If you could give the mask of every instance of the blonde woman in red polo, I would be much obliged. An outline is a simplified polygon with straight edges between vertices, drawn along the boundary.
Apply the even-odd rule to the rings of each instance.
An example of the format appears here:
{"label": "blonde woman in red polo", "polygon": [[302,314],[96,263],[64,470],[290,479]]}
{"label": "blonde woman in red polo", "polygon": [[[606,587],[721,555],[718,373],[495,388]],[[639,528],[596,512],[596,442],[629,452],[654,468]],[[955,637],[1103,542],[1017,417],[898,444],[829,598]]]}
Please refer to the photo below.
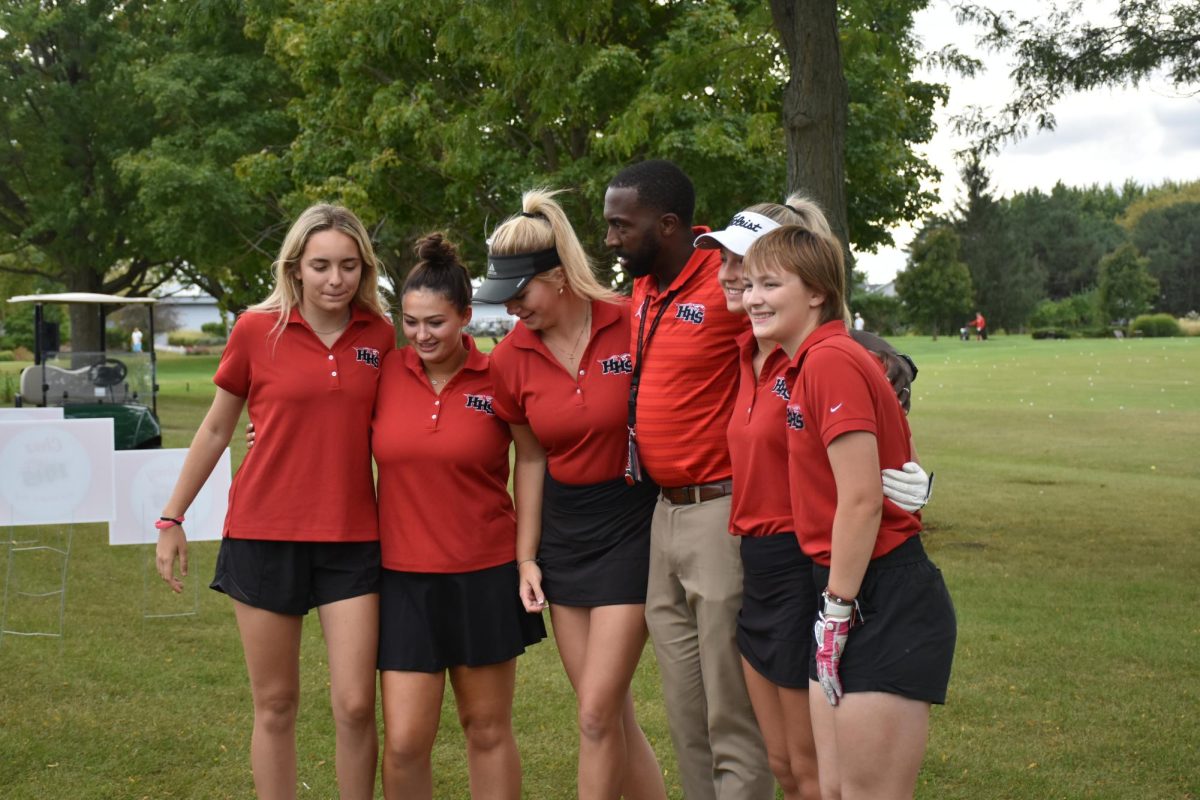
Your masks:
{"label": "blonde woman in red polo", "polygon": [[229,442],[243,407],[270,437],[248,452],[233,481],[213,588],[232,597],[255,703],[251,758],[256,792],[261,799],[296,797],[295,723],[299,700],[299,654],[302,619],[311,608],[317,608],[328,648],[331,696],[336,732],[337,779],[342,800],[372,797],[376,767],[375,660],[378,631],[379,544],[370,456],[369,429],[382,358],[394,348],[395,334],[377,290],[378,264],[365,227],[351,212],[338,206],[316,205],[303,212],[287,233],[275,265],[275,287],[268,298],[239,317],[214,378],[215,398],[190,447],[180,477],[158,524],[157,564],[160,575],[176,593],[183,589],[174,564],[187,577],[187,548],[183,516]]}
{"label": "blonde woman in red polo", "polygon": [[529,612],[539,612],[549,603],[558,650],[577,697],[579,733],[578,796],[583,799],[624,797],[630,800],[665,800],[667,791],[654,753],[635,719],[630,685],[647,637],[644,614],[649,553],[649,525],[658,488],[651,483],[625,483],[628,399],[632,367],[629,350],[630,305],[598,283],[575,233],[552,191],[534,190],[523,195],[521,213],[502,223],[491,239],[488,278],[476,298],[503,304],[521,320],[492,353],[496,413],[509,422],[518,445],[516,485],[521,599]]}

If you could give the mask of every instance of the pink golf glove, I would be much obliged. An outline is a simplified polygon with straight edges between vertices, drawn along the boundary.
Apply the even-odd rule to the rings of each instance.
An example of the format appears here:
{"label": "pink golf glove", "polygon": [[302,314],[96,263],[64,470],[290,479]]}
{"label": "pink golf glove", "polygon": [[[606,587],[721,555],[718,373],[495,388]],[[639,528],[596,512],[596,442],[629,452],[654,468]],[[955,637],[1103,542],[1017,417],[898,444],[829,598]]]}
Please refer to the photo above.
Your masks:
{"label": "pink golf glove", "polygon": [[814,627],[814,634],[816,642],[816,668],[819,682],[830,704],[836,706],[843,694],[839,671],[839,664],[853,621],[855,606],[838,604],[826,597],[823,602],[823,609],[819,612]]}

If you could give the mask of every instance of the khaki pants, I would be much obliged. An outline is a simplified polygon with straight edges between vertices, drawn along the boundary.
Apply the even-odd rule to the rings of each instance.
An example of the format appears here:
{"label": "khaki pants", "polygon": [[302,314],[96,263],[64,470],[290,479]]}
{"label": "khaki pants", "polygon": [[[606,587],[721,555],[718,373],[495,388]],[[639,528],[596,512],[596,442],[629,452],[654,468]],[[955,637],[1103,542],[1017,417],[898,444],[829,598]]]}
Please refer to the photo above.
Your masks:
{"label": "khaki pants", "polygon": [[741,605],[742,571],[738,539],[728,534],[729,496],[691,505],[674,505],[660,498],[653,515],[646,617],[660,671],[669,726],[686,800],[768,800],[774,797],[774,781],[767,762],[765,749],[746,690],[735,636],[736,618]]}

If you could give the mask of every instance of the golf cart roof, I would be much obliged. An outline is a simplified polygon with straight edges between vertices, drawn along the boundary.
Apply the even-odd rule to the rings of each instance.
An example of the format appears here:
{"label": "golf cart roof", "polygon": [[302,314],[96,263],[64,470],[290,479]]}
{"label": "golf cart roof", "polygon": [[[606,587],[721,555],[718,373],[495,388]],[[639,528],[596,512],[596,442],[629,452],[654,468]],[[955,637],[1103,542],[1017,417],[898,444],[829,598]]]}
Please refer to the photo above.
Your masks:
{"label": "golf cart roof", "polygon": [[69,292],[65,293],[56,293],[16,296],[9,298],[8,303],[64,303],[120,305],[129,304],[142,304],[146,305],[158,303],[157,299],[152,297],[132,297],[81,292]]}

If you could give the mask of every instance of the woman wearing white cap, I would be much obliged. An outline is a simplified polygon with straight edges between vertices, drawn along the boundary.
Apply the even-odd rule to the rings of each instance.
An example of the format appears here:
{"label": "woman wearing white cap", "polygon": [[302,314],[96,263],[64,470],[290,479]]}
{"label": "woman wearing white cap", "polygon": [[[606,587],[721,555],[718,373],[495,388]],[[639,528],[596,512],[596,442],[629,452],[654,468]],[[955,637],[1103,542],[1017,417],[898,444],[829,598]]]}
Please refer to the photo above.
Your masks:
{"label": "woman wearing white cap", "polygon": [[[756,341],[749,330],[739,339],[741,363],[739,390],[728,429],[734,484],[729,533],[740,537],[744,577],[743,603],[736,632],[748,691],[767,748],[769,764],[787,800],[819,797],[816,756],[809,711],[809,664],[813,651],[812,623],[816,616],[819,591],[812,579],[812,560],[801,552],[795,537],[787,480],[787,452],[784,432],[788,392],[784,374],[790,364],[787,355],[772,342]],[[783,224],[798,225],[829,236],[829,226],[816,203],[795,194],[784,204],[757,204],[735,215],[726,229],[698,237],[696,247],[722,249],[722,266],[718,274],[730,312],[745,313],[742,303],[742,257],[754,241]],[[889,470],[897,475],[884,475],[893,499],[911,505],[916,501],[906,496],[910,474]],[[924,475],[920,472],[921,486],[911,491],[926,494]]]}
{"label": "woman wearing white cap", "polygon": [[625,484],[627,404],[631,379],[629,303],[598,283],[581,245],[552,191],[534,190],[523,195],[521,213],[506,220],[491,237],[487,279],[475,297],[484,302],[502,303],[521,320],[494,350],[491,362],[496,414],[509,423],[519,447],[516,468],[520,595],[528,612],[540,612],[549,601],[558,651],[577,696],[579,732],[578,798],[666,798],[665,785],[653,751],[635,719],[630,685],[647,637],[644,612],[649,554],[649,527],[658,489],[651,482]]}

